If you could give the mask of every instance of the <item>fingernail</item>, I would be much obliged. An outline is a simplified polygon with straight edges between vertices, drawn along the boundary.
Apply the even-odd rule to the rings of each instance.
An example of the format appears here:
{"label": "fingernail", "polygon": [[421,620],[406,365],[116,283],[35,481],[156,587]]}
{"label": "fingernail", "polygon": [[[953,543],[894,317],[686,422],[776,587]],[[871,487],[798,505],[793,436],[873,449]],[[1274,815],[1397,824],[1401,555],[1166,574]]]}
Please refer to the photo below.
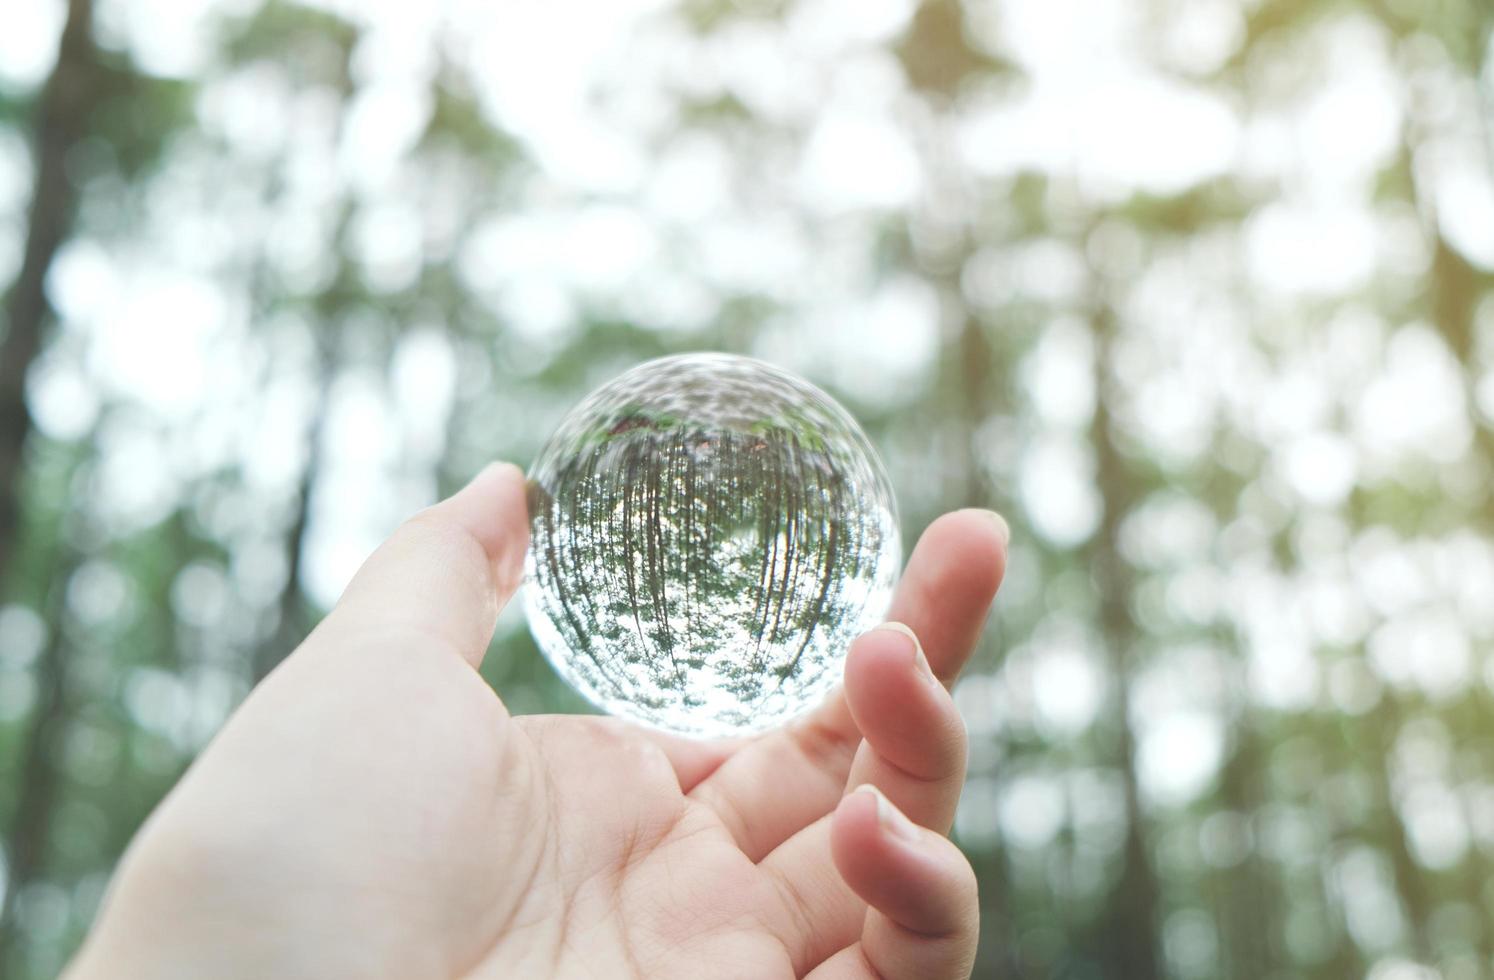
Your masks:
{"label": "fingernail", "polygon": [[907,638],[915,668],[926,680],[932,683],[937,683],[937,679],[933,673],[916,635],[909,627],[902,623],[894,621],[889,621],[876,627],[876,631],[886,631],[900,634]]}
{"label": "fingernail", "polygon": [[875,801],[879,825],[894,838],[910,843],[919,843],[921,835],[920,830],[899,810],[892,803],[878,788],[871,784],[862,784],[854,791],[870,794]]}
{"label": "fingernail", "polygon": [[1010,528],[1005,519],[998,513],[994,511],[986,510],[982,512],[987,515],[988,519],[996,526],[1004,544],[1009,544],[1011,535]]}

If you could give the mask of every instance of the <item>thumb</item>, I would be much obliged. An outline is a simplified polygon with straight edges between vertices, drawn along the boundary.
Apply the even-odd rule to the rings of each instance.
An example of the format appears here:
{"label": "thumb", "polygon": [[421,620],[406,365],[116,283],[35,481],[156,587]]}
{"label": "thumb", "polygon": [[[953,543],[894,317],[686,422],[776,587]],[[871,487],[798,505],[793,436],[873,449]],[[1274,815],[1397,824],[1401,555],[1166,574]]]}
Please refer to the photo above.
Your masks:
{"label": "thumb", "polygon": [[528,526],[523,473],[510,463],[492,463],[458,493],[410,518],[370,556],[351,581],[333,611],[314,632],[318,642],[340,643],[357,638],[411,638],[450,649],[475,667],[480,664],[491,638],[497,615],[518,586],[528,542]]}

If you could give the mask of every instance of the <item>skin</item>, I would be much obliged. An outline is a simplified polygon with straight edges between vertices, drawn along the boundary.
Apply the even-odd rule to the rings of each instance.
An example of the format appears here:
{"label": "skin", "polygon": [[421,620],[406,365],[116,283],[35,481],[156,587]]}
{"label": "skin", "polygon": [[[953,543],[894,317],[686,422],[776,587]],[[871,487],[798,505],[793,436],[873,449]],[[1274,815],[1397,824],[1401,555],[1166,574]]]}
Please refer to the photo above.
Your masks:
{"label": "skin", "polygon": [[861,636],[850,649],[843,686],[806,719],[752,740],[706,743],[667,737],[611,718],[511,715],[477,672],[499,611],[519,583],[527,535],[522,474],[495,463],[458,494],[407,521],[363,566],[332,613],[246,700],[133,841],[69,977],[234,978],[475,977],[813,978],[817,980],[937,980],[970,975],[979,915],[975,877],[966,859],[946,837],[965,775],[965,731],[947,689],[972,651],[1004,570],[1007,530],[996,514],[969,509],[930,524],[909,560],[888,625]]}

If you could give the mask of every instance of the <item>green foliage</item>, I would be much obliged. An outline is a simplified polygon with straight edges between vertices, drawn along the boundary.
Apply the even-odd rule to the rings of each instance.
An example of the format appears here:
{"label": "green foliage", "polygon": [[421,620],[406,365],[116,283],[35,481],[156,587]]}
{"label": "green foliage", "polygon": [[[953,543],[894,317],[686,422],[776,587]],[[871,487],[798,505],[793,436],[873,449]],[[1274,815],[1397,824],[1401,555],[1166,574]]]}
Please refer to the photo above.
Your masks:
{"label": "green foliage", "polygon": [[972,41],[967,23],[966,6],[957,0],[931,0],[918,6],[911,25],[899,42],[897,52],[909,81],[914,89],[949,99],[972,83],[987,84],[1019,71],[1017,66],[999,57],[992,56]]}
{"label": "green foliage", "polygon": [[289,73],[295,84],[305,86],[326,86],[343,92],[351,87],[350,58],[360,33],[353,24],[334,14],[284,0],[269,0],[245,18],[225,24],[221,29],[224,58],[228,64],[243,64],[261,60],[270,61]]}
{"label": "green foliage", "polygon": [[12,127],[22,125],[28,121],[34,102],[33,98],[30,94],[13,92],[0,88],[0,126]]}
{"label": "green foliage", "polygon": [[513,138],[495,125],[482,110],[466,81],[447,65],[432,87],[433,110],[421,140],[421,147],[426,150],[449,147],[495,174],[501,173],[523,160],[523,150]]}
{"label": "green foliage", "polygon": [[95,83],[106,93],[91,113],[85,125],[88,135],[106,146],[119,178],[132,182],[144,178],[166,150],[169,138],[186,127],[192,117],[196,88],[190,82],[159,78],[139,73],[125,63],[104,63],[99,66]]}
{"label": "green foliage", "polygon": [[1115,217],[1121,218],[1137,228],[1143,228],[1154,234],[1174,234],[1183,235],[1199,232],[1211,224],[1231,225],[1243,221],[1259,202],[1246,198],[1233,180],[1220,179],[1201,184],[1179,194],[1163,196],[1142,193],[1134,195],[1113,212]]}

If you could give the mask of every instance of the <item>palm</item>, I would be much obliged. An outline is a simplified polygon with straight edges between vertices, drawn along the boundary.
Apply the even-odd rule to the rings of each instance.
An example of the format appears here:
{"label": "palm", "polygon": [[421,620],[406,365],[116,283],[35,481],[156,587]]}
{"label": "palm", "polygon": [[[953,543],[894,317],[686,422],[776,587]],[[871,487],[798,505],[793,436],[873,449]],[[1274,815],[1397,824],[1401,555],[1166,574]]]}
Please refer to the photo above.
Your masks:
{"label": "palm", "polygon": [[546,942],[535,944],[533,936],[508,936],[493,947],[474,974],[482,975],[698,977],[701,962],[742,964],[742,975],[765,978],[795,975],[785,948],[766,927],[776,899],[771,882],[737,844],[726,826],[710,807],[686,795],[668,757],[649,737],[626,727],[587,717],[521,719],[532,763],[547,773],[545,795],[533,816],[540,867],[518,913],[552,924]]}

